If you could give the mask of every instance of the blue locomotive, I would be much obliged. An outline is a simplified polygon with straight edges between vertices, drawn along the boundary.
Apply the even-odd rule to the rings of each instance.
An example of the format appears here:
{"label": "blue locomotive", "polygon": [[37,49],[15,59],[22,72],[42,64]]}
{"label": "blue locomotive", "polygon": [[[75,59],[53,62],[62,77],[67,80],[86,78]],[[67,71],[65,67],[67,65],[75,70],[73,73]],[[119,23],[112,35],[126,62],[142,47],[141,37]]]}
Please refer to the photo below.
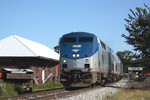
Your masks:
{"label": "blue locomotive", "polygon": [[59,42],[60,50],[60,71],[61,69],[60,81],[64,86],[68,88],[71,87],[79,87],[92,86],[96,84],[100,84],[104,85],[108,80],[111,81],[115,81],[119,79],[123,73],[123,67],[121,62],[118,57],[114,54],[113,50],[109,47],[102,41],[96,36],[94,34],[83,32],[72,32],[67,34],[66,34],[61,37]]}

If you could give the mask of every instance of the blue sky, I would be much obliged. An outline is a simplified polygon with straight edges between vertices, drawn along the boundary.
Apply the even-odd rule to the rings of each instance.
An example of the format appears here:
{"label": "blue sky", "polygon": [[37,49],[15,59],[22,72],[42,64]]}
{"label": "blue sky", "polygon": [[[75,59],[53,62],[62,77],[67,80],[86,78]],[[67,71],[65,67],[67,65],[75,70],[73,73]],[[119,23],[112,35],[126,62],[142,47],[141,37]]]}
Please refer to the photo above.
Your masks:
{"label": "blue sky", "polygon": [[0,0],[0,39],[3,39],[13,34],[17,35],[30,40],[43,44],[52,49],[53,49],[53,47],[57,45],[60,37],[64,34],[71,32],[81,31],[86,32],[94,33],[96,35],[115,51],[115,52],[120,51],[128,50],[132,50],[132,46],[130,46],[124,42],[125,40],[121,35],[122,33],[127,34],[129,33],[125,30],[124,24],[126,24],[125,20],[123,19],[128,18],[128,14],[132,14],[131,13],[128,9],[132,9],[134,12],[136,7],[144,7],[144,3],[148,5],[149,7],[150,3],[150,0]]}

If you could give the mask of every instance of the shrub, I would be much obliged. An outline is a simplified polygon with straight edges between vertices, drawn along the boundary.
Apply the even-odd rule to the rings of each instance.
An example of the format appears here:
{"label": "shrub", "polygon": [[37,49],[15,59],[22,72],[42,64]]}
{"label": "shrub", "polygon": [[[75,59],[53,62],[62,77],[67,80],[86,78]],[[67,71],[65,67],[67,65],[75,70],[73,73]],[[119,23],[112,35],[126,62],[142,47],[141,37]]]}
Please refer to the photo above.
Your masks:
{"label": "shrub", "polygon": [[20,96],[20,94],[24,94],[25,92],[25,88],[22,87],[24,86],[18,85],[14,85],[16,93],[17,92]]}
{"label": "shrub", "polygon": [[14,84],[2,82],[4,81],[0,79],[1,89],[0,93],[1,91],[1,93],[0,97],[4,97],[15,96],[19,94],[15,91],[15,88]]}

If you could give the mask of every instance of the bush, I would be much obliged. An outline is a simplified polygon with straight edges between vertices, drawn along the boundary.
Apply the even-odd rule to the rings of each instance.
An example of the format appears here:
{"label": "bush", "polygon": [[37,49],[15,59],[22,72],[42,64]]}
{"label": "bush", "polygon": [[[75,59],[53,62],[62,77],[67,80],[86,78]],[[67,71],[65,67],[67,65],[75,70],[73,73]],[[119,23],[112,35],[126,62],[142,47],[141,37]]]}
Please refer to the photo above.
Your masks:
{"label": "bush", "polygon": [[1,89],[0,90],[1,94],[0,97],[4,97],[15,96],[19,94],[15,91],[15,87],[14,84],[2,82],[4,81],[0,79],[0,83]]}
{"label": "bush", "polygon": [[2,86],[3,81],[1,79],[0,82],[0,97],[2,94],[3,84]]}
{"label": "bush", "polygon": [[0,97],[6,97],[15,96],[25,93],[23,86],[19,85],[16,85],[12,83],[4,82],[1,78],[0,81]]}
{"label": "bush", "polygon": [[20,94],[24,94],[25,92],[25,88],[22,87],[24,86],[19,85],[15,85],[15,90],[20,96]]}

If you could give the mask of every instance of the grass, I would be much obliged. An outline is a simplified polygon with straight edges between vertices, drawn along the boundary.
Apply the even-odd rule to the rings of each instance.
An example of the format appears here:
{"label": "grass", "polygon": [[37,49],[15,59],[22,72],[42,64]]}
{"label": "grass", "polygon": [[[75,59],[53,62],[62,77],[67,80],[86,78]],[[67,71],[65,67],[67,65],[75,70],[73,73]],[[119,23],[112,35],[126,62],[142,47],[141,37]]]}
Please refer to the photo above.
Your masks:
{"label": "grass", "polygon": [[5,97],[14,96],[18,95],[17,91],[15,89],[15,85],[14,85],[10,83],[4,83],[1,79],[0,81],[0,97]]}
{"label": "grass", "polygon": [[39,85],[33,84],[31,85],[33,92],[38,91],[51,89],[58,88],[62,88],[63,86],[63,85],[57,82],[56,82],[49,80],[44,84],[37,84]]}
{"label": "grass", "polygon": [[[10,83],[2,82],[4,81],[0,79],[0,97],[5,97],[16,96],[20,94],[24,94],[25,92],[25,87],[24,89],[22,85],[18,85]],[[33,88],[32,89],[33,92],[38,91],[52,89],[64,87],[59,83],[57,83],[53,81],[48,80],[45,84],[38,84],[40,85],[31,84],[29,85]]]}
{"label": "grass", "polygon": [[150,100],[150,91],[146,90],[145,91],[143,90],[144,91],[140,90],[133,90],[121,89],[120,91],[116,93],[112,96],[109,96],[104,99],[107,100]]}

